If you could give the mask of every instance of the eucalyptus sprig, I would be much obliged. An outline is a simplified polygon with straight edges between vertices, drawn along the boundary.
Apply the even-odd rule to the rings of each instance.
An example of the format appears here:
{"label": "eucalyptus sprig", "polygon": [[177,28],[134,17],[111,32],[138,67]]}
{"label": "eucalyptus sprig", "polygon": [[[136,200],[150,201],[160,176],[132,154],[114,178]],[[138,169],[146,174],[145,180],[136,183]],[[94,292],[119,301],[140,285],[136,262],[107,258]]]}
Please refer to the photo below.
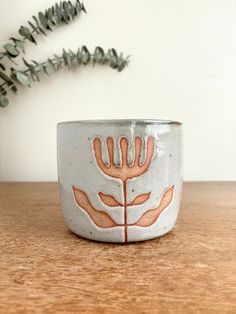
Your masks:
{"label": "eucalyptus sprig", "polygon": [[76,0],[75,4],[72,4],[71,1],[65,1],[58,3],[51,7],[45,10],[45,12],[39,12],[37,16],[32,16],[33,21],[28,21],[28,26],[21,26],[18,31],[20,38],[11,37],[8,43],[6,43],[3,47],[4,50],[0,51],[0,68],[3,72],[7,69],[5,67],[1,62],[2,59],[6,57],[11,61],[15,63],[14,59],[19,56],[21,52],[25,53],[25,42],[28,41],[32,43],[37,44],[35,34],[47,36],[46,31],[53,31],[53,27],[57,25],[63,24],[67,24],[71,21],[75,19],[75,17],[79,16],[82,11],[86,13],[86,10],[83,3],[78,0]]}
{"label": "eucalyptus sprig", "polygon": [[6,107],[9,102],[6,96],[9,89],[10,89],[15,93],[17,93],[17,85],[18,83],[25,86],[31,86],[32,81],[40,81],[40,74],[44,73],[48,75],[58,71],[64,67],[70,68],[79,65],[86,65],[91,64],[95,66],[96,64],[107,65],[116,70],[120,72],[127,66],[129,61],[129,57],[124,58],[122,53],[118,54],[114,48],[110,49],[106,52],[100,47],[96,47],[93,53],[90,52],[86,46],[83,46],[75,52],[71,50],[67,50],[63,49],[63,52],[61,56],[55,55],[51,58],[44,62],[39,63],[35,61],[29,62],[23,59],[26,68],[22,70],[17,70],[11,67],[11,72],[10,76],[0,71],[0,76],[4,82],[4,83],[0,85],[0,107]]}
{"label": "eucalyptus sprig", "polygon": [[[31,86],[32,81],[40,81],[40,74],[44,73],[48,75],[61,69],[64,67],[72,67],[76,65],[101,64],[107,64],[112,68],[121,71],[128,65],[128,57],[124,58],[122,53],[118,55],[117,51],[113,48],[105,52],[103,48],[97,46],[92,54],[85,45],[81,47],[75,52],[63,49],[63,52],[61,56],[54,54],[54,56],[41,63],[33,60],[29,63],[26,59],[22,58],[26,68],[22,70],[12,67],[9,74],[8,74],[4,65],[0,62],[0,78],[3,82],[0,86],[0,107],[6,107],[9,102],[7,96],[8,91],[11,90],[15,93],[17,93],[17,84],[28,86]],[[37,17],[33,15],[33,22],[28,21],[29,27],[21,26],[18,32],[22,36],[19,38],[11,37],[9,42],[3,46],[4,50],[0,52],[0,61],[4,58],[6,57],[16,65],[15,59],[23,52],[25,52],[25,42],[28,41],[37,44],[35,37],[35,34],[42,34],[46,36],[46,30],[52,31],[54,26],[61,24],[67,24],[71,21],[83,11],[86,13],[85,7],[80,0],[76,0],[75,4],[72,4],[71,1],[64,1],[49,8],[44,13],[39,12]]]}

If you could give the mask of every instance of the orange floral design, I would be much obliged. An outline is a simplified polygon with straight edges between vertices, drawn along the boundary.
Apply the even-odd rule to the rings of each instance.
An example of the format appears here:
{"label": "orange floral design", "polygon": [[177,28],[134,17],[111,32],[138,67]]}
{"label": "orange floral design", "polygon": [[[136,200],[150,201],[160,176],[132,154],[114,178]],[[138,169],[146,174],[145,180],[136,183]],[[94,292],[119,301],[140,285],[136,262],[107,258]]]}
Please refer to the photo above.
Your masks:
{"label": "orange floral design", "polygon": [[148,168],[150,164],[153,157],[154,149],[154,137],[149,137],[147,141],[147,154],[145,162],[141,165],[140,161],[141,155],[142,141],[140,137],[135,137],[135,157],[134,161],[132,165],[128,165],[128,142],[125,137],[121,137],[120,141],[121,157],[122,163],[120,167],[114,164],[114,143],[112,138],[108,137],[107,141],[107,145],[109,157],[109,166],[106,166],[102,159],[102,154],[101,141],[99,137],[95,137],[93,141],[93,145],[96,159],[99,167],[105,174],[114,178],[119,178],[122,182],[126,182],[129,178],[130,179],[137,177],[143,174]]}
{"label": "orange floral design", "polygon": [[97,193],[100,199],[107,207],[116,207],[118,206],[123,207],[124,213],[124,224],[117,224],[108,214],[103,211],[95,209],[92,205],[86,193],[78,188],[73,187],[73,193],[76,203],[84,210],[85,210],[95,225],[101,228],[111,228],[119,226],[124,226],[124,238],[125,242],[128,242],[128,232],[127,230],[128,226],[148,227],[154,224],[163,210],[170,205],[173,198],[174,186],[168,188],[164,193],[161,199],[159,206],[153,209],[148,210],[140,217],[136,223],[132,224],[127,224],[127,206],[134,206],[144,204],[150,197],[150,192],[148,193],[138,195],[129,203],[127,203],[127,181],[138,177],[144,174],[148,169],[154,156],[154,148],[155,144],[153,136],[147,139],[146,155],[145,160],[142,164],[141,159],[142,139],[139,137],[135,137],[135,152],[132,164],[128,164],[128,140],[124,137],[120,138],[119,142],[121,153],[121,165],[116,165],[114,161],[114,142],[112,137],[108,137],[106,141],[109,158],[109,165],[105,164],[102,157],[102,144],[99,137],[95,137],[93,140],[93,146],[94,154],[98,167],[106,175],[121,180],[123,188],[123,204],[117,201],[114,196],[105,194],[101,192]]}

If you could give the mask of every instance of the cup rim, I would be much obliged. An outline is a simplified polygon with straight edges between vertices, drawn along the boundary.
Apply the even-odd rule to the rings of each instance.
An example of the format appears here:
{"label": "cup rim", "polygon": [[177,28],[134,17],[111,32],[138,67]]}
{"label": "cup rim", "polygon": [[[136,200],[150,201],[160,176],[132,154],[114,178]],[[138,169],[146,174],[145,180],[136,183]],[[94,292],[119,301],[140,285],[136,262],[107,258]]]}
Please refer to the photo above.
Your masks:
{"label": "cup rim", "polygon": [[63,121],[58,123],[57,126],[68,124],[89,124],[102,124],[107,125],[111,124],[116,125],[128,125],[135,124],[154,125],[171,125],[182,126],[182,123],[177,121],[158,119],[91,119],[87,120],[81,120],[67,121]]}

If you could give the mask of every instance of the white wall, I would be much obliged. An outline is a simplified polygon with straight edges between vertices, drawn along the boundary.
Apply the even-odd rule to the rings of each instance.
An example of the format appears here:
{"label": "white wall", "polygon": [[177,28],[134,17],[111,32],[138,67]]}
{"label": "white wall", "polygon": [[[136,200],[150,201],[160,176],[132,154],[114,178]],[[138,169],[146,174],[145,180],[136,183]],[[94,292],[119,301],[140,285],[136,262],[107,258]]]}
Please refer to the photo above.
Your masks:
{"label": "white wall", "polygon": [[[11,103],[8,108],[0,111],[0,180],[56,180],[56,123],[65,120],[104,118],[158,118],[178,120],[184,122],[185,166],[185,180],[236,180],[236,0],[151,0],[147,1],[133,0],[84,0],[88,13],[68,26],[57,29],[47,37],[38,38],[38,46],[27,44],[27,58],[41,61],[55,52],[59,53],[62,47],[75,49],[84,43],[93,48],[96,44],[107,48],[113,46],[132,56],[129,68],[122,73],[118,73],[108,68],[97,68],[77,69],[73,71],[64,70],[50,78],[44,77],[40,83],[35,83],[31,89],[20,88],[19,95],[10,97]],[[0,0],[0,43],[4,44],[9,36],[16,34],[19,25],[25,24],[31,15],[54,4],[55,0],[32,1],[28,0]]]}

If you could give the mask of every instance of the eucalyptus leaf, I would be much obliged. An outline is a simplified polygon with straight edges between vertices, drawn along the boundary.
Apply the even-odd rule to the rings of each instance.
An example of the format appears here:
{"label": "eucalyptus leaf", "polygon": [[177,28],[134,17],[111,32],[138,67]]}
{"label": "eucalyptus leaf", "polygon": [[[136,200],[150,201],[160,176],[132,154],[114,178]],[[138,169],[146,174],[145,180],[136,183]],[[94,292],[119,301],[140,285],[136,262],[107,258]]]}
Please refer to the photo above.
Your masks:
{"label": "eucalyptus leaf", "polygon": [[46,36],[48,35],[44,32],[44,31],[42,27],[39,26],[38,28],[41,33]]}
{"label": "eucalyptus leaf", "polygon": [[25,59],[28,68],[30,72],[31,77],[33,81],[40,81],[38,72],[39,70],[39,73],[41,68],[38,70],[38,66],[33,65],[35,64],[29,64]]}
{"label": "eucalyptus leaf", "polygon": [[24,47],[24,42],[23,41],[16,38],[11,37],[10,39],[13,41],[16,47],[17,48],[23,52],[24,53],[25,52]]}
{"label": "eucalyptus leaf", "polygon": [[17,48],[20,49],[24,54],[25,52],[24,45],[22,41],[17,41],[16,44]]}
{"label": "eucalyptus leaf", "polygon": [[20,54],[19,50],[16,48],[15,47],[15,46],[9,43],[8,43],[3,46],[9,55],[12,55],[10,56],[14,58],[16,57]]}
{"label": "eucalyptus leaf", "polygon": [[6,83],[11,84],[12,84],[12,81],[10,77],[1,71],[0,72],[0,78],[6,82]]}
{"label": "eucalyptus leaf", "polygon": [[86,65],[89,63],[90,59],[90,53],[86,46],[82,46],[81,52],[82,56],[82,62],[85,66]]}
{"label": "eucalyptus leaf", "polygon": [[81,5],[81,11],[84,11],[84,13],[88,13],[87,12],[83,3]]}
{"label": "eucalyptus leaf", "polygon": [[34,60],[31,61],[36,65],[34,66],[36,71],[38,72],[36,73],[41,73],[39,72],[43,71],[43,64],[41,64]]}
{"label": "eucalyptus leaf", "polygon": [[56,15],[58,23],[60,24],[60,23],[62,19],[62,13],[59,5],[56,3],[55,8]]}
{"label": "eucalyptus leaf", "polygon": [[30,86],[30,81],[27,75],[24,73],[20,71],[16,71],[16,78],[18,82],[25,86]]}
{"label": "eucalyptus leaf", "polygon": [[70,49],[69,50],[69,56],[71,61],[71,65],[78,63],[77,62],[77,57],[75,53]]}
{"label": "eucalyptus leaf", "polygon": [[19,32],[19,34],[23,36],[25,38],[31,42],[35,43],[36,45],[36,41],[35,39],[31,33],[29,28],[27,27],[21,26],[18,32]]}
{"label": "eucalyptus leaf", "polygon": [[10,87],[13,92],[13,93],[17,94],[17,90],[18,91],[16,86],[14,85],[13,85]]}
{"label": "eucalyptus leaf", "polygon": [[48,75],[49,75],[53,74],[54,70],[54,68],[50,62],[47,62],[46,67],[46,68]]}
{"label": "eucalyptus leaf", "polygon": [[62,11],[62,23],[64,20],[65,24],[68,24],[69,23],[69,19],[65,13],[65,12]]}
{"label": "eucalyptus leaf", "polygon": [[0,67],[4,72],[6,69],[4,65],[0,63]]}
{"label": "eucalyptus leaf", "polygon": [[47,70],[47,65],[45,64],[43,64],[42,69],[44,73],[48,76],[50,75]]}
{"label": "eucalyptus leaf", "polygon": [[33,35],[31,33],[31,39],[28,40],[35,44],[37,44],[37,43]]}
{"label": "eucalyptus leaf", "polygon": [[56,67],[52,59],[49,58],[47,64],[48,66],[50,63],[51,69],[51,73],[55,72],[56,71]]}
{"label": "eucalyptus leaf", "polygon": [[20,35],[26,38],[30,36],[31,36],[31,34],[29,28],[22,26],[21,26],[18,32],[19,32]]}
{"label": "eucalyptus leaf", "polygon": [[104,50],[100,47],[96,47],[94,53],[94,64],[97,63],[103,63],[104,59],[104,54],[105,56]]}
{"label": "eucalyptus leaf", "polygon": [[35,80],[39,81],[39,79],[38,75],[37,70],[34,66],[35,65],[28,63],[23,57],[22,59],[23,61],[25,65],[26,65],[30,72],[32,79],[32,80],[36,81]]}
{"label": "eucalyptus leaf", "polygon": [[27,62],[25,58],[22,58],[23,61],[25,65],[26,65],[29,69],[31,65]]}
{"label": "eucalyptus leaf", "polygon": [[55,61],[57,70],[58,70],[62,68],[62,63],[63,63],[61,59],[58,55],[54,54]]}
{"label": "eucalyptus leaf", "polygon": [[38,31],[38,27],[37,27],[32,23],[29,21],[28,20],[28,24],[31,26],[32,30],[38,34],[40,34],[39,29]]}
{"label": "eucalyptus leaf", "polygon": [[63,3],[63,8],[64,12],[63,16],[68,20],[66,21],[69,21],[71,16],[70,12],[70,8],[69,4],[65,1]]}
{"label": "eucalyptus leaf", "polygon": [[48,8],[50,9],[46,10],[45,16],[50,20],[52,20],[53,15],[53,11],[52,8]]}
{"label": "eucalyptus leaf", "polygon": [[75,8],[72,4],[71,1],[66,2],[68,3],[69,8],[70,12],[70,17],[71,15],[72,19],[74,19],[77,13],[76,9]]}
{"label": "eucalyptus leaf", "polygon": [[63,55],[62,56],[64,60],[65,66],[70,66],[70,60],[68,55],[65,49],[63,49]]}
{"label": "eucalyptus leaf", "polygon": [[0,94],[3,95],[7,95],[7,92],[4,87],[0,85]]}
{"label": "eucalyptus leaf", "polygon": [[45,11],[45,17],[47,18],[48,22],[48,27],[50,27],[49,22],[50,21],[53,25],[57,25],[56,24],[54,20],[54,11],[53,7]]}
{"label": "eucalyptus leaf", "polygon": [[84,3],[82,3],[78,0],[76,2],[76,8],[79,14],[81,11],[84,11],[84,13],[87,13],[85,8],[83,4]]}
{"label": "eucalyptus leaf", "polygon": [[6,53],[6,57],[13,63],[16,65],[17,65],[17,64],[9,53]]}
{"label": "eucalyptus leaf", "polygon": [[45,16],[42,12],[39,12],[38,15],[39,20],[42,25],[46,28],[47,28],[48,22],[47,23],[47,18]]}
{"label": "eucalyptus leaf", "polygon": [[38,28],[40,26],[39,22],[36,16],[32,16],[32,17],[34,20]]}
{"label": "eucalyptus leaf", "polygon": [[37,70],[32,66],[31,69],[31,75],[33,75],[39,83],[40,79],[40,78]]}
{"label": "eucalyptus leaf", "polygon": [[7,97],[1,94],[0,97],[0,107],[5,108],[9,103],[8,99],[6,98]]}

